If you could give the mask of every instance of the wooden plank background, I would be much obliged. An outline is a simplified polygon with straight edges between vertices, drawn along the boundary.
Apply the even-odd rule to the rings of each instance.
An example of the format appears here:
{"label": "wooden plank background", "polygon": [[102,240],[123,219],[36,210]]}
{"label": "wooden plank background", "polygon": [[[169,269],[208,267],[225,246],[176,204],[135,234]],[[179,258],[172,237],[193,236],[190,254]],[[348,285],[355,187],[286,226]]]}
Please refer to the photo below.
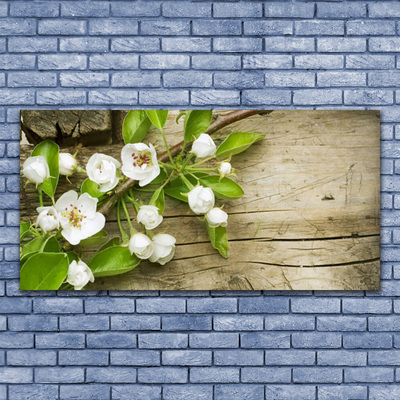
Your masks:
{"label": "wooden plank background", "polygon": [[[98,279],[89,289],[132,290],[312,290],[379,290],[379,248],[380,238],[379,215],[380,190],[379,111],[310,111],[280,110],[264,116],[255,116],[228,126],[214,136],[217,143],[231,131],[249,131],[266,133],[266,139],[232,159],[232,166],[237,169],[237,181],[246,193],[241,199],[230,201],[217,201],[217,206],[224,204],[229,216],[228,234],[229,242],[229,258],[225,259],[218,255],[209,242],[204,223],[188,211],[187,205],[168,197],[164,214],[164,222],[156,231],[166,231],[177,238],[176,258],[164,266],[143,261],[135,270],[123,275]],[[21,220],[31,217],[37,201],[32,185],[25,186],[21,183]],[[78,156],[79,164],[84,167],[88,158],[96,151],[112,155],[119,159],[122,145],[82,148]],[[182,139],[182,123],[175,125],[176,112],[171,112],[165,129],[169,143],[174,144]],[[109,216],[106,229],[110,236],[118,235],[115,212]],[[76,183],[83,179],[81,175],[72,178],[73,186],[60,180],[59,193],[76,188]],[[151,131],[147,140],[155,144],[159,152],[164,150],[158,133]],[[21,146],[21,164],[31,150],[32,146]],[[83,259],[90,257],[90,252],[83,249]]]}

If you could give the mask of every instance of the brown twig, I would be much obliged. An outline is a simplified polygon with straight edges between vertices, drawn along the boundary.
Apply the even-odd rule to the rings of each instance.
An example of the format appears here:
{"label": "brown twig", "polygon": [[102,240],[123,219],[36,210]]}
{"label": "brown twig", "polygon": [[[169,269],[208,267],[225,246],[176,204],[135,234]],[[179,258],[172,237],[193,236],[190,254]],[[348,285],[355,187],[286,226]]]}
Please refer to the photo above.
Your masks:
{"label": "brown twig", "polygon": [[[268,114],[272,112],[272,110],[238,110],[222,116],[218,116],[216,120],[212,123],[206,131],[206,133],[211,134],[228,125],[251,116],[259,114]],[[105,216],[108,215],[116,203],[118,199],[128,192],[138,181],[132,179],[128,179],[121,184],[121,185],[117,187],[114,194],[104,202],[98,210],[100,212]],[[171,147],[170,151],[173,157],[179,154],[185,142],[181,141],[181,142]],[[158,160],[162,162],[167,162],[169,158],[166,151],[158,156]]]}

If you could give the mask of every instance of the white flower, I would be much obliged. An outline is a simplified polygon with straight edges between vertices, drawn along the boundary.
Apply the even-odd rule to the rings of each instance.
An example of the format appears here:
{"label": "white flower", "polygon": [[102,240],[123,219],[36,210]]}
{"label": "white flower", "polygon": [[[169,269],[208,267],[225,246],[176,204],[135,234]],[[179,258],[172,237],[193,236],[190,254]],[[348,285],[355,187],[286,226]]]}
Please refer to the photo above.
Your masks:
{"label": "white flower", "polygon": [[175,245],[176,239],[172,235],[166,234],[160,234],[154,236],[153,241],[154,247],[154,251],[150,259],[151,262],[157,262],[162,265],[163,265],[170,261],[174,257],[175,251]]}
{"label": "white flower", "polygon": [[62,235],[70,244],[75,245],[79,244],[80,241],[89,237],[97,233],[102,230],[105,224],[105,219],[104,215],[96,211],[97,203],[98,199],[92,197],[87,193],[80,195],[78,199],[78,193],[72,190],[63,194],[56,202],[55,207],[60,216],[60,222],[62,229]]}
{"label": "white flower", "polygon": [[79,260],[78,262],[74,260],[69,266],[67,278],[67,282],[73,286],[75,290],[81,290],[89,281],[93,283],[95,279],[93,274],[90,268],[83,261]]}
{"label": "white flower", "polygon": [[199,214],[203,214],[207,212],[214,207],[215,199],[214,193],[211,188],[206,188],[202,186],[197,186],[189,192],[188,197],[189,206],[194,213]]}
{"label": "white flower", "polygon": [[193,142],[192,148],[192,152],[198,157],[203,158],[215,155],[216,151],[216,146],[210,135],[203,133]]}
{"label": "white flower", "polygon": [[96,153],[91,156],[86,166],[86,169],[89,179],[100,185],[99,190],[101,192],[107,192],[111,190],[118,184],[119,180],[117,176],[117,169],[121,167],[120,162],[114,158],[104,154]]}
{"label": "white flower", "polygon": [[159,210],[156,206],[148,205],[145,205],[141,206],[137,215],[137,221],[145,226],[146,229],[149,230],[155,229],[158,225],[160,225],[163,219],[163,217],[159,214]]}
{"label": "white flower", "polygon": [[76,159],[70,154],[68,153],[60,153],[59,156],[59,173],[62,175],[69,176],[73,174],[77,167],[77,163]]}
{"label": "white flower", "polygon": [[231,164],[228,162],[222,162],[219,167],[219,172],[223,175],[229,175],[231,173],[232,169]]}
{"label": "white flower", "polygon": [[122,172],[129,178],[139,181],[139,186],[144,186],[148,184],[159,175],[160,169],[157,158],[156,151],[151,143],[150,147],[142,143],[136,143],[134,144],[128,144],[124,146],[121,153],[122,164]]}
{"label": "white flower", "polygon": [[46,159],[42,156],[34,156],[26,159],[24,163],[22,172],[25,177],[30,181],[34,183],[39,184],[45,180],[50,177],[49,168]]}
{"label": "white flower", "polygon": [[52,206],[48,207],[39,207],[36,209],[39,214],[37,218],[36,224],[39,225],[43,232],[50,232],[54,230],[58,230],[60,225],[59,216],[57,210]]}
{"label": "white flower", "polygon": [[228,214],[224,211],[219,208],[212,208],[211,210],[206,213],[205,217],[210,227],[215,228],[219,226],[224,227],[226,227],[228,223]]}
{"label": "white flower", "polygon": [[131,254],[135,254],[138,258],[143,259],[147,259],[151,257],[153,253],[154,249],[153,243],[149,237],[144,234],[140,233],[135,233],[131,238],[129,242],[129,249]]}

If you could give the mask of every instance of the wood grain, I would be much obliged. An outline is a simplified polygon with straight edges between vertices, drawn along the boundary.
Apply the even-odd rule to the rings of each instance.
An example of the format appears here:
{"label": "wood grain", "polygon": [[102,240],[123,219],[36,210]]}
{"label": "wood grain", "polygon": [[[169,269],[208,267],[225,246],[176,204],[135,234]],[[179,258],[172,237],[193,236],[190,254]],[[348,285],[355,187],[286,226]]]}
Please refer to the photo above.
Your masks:
{"label": "wood grain", "polygon": [[[188,206],[173,199],[167,200],[163,223],[158,231],[166,230],[177,238],[177,249],[175,259],[164,267],[145,262],[128,274],[96,280],[90,289],[109,289],[156,290],[169,289],[192,290],[262,289],[269,290],[356,290],[379,289],[379,200],[380,196],[379,111],[275,111],[267,116],[255,116],[238,122],[219,131],[215,136],[217,142],[233,131],[266,132],[266,139],[233,159],[232,164],[237,170],[237,180],[246,193],[242,198],[234,201],[217,201],[229,213],[229,258],[225,261],[209,244],[203,221],[188,212]],[[33,186],[21,186],[21,219],[28,218],[37,202]],[[172,114],[165,128],[169,142],[173,144],[179,142],[182,136],[182,124],[176,125]],[[112,237],[118,234],[115,212],[108,217],[107,230]],[[109,147],[99,147],[94,150],[119,157],[122,144]],[[95,148],[82,148],[78,156],[79,162],[83,167]],[[74,176],[72,187],[64,181],[60,182],[59,192],[74,188],[83,176]],[[156,144],[158,151],[163,151],[160,137],[155,131],[149,135],[149,141]],[[24,147],[21,152],[21,163],[25,159],[29,149]],[[83,256],[90,257],[91,251]]]}

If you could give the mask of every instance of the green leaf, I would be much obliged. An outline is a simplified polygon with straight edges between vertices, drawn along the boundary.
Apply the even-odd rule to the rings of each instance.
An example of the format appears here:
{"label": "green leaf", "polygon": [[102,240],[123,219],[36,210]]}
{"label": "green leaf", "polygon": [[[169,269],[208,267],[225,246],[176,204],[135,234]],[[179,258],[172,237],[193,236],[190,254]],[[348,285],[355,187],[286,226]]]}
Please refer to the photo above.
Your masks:
{"label": "green leaf", "polygon": [[158,176],[152,181],[148,184],[158,184],[162,182],[166,179],[167,175],[167,173],[163,167],[160,167],[160,172]]}
{"label": "green leaf", "polygon": [[60,251],[61,249],[61,247],[56,237],[52,236],[48,238],[42,246],[41,251],[46,252],[56,253]]}
{"label": "green leaf", "polygon": [[216,152],[216,156],[222,158],[227,157],[241,153],[247,149],[253,144],[265,138],[265,134],[254,133],[246,132],[233,132],[221,143]]}
{"label": "green leaf", "polygon": [[157,128],[162,129],[167,119],[168,114],[168,110],[145,110],[145,112],[150,120]]}
{"label": "green leaf", "polygon": [[206,222],[208,232],[212,246],[225,258],[228,258],[228,245],[227,232],[226,227],[222,227],[220,226],[216,228],[211,228]]}
{"label": "green leaf", "polygon": [[78,255],[73,251],[70,251],[66,253],[68,257],[68,265],[69,265],[74,261],[78,261],[79,259]]}
{"label": "green leaf", "polygon": [[96,246],[105,243],[107,239],[108,235],[104,230],[101,230],[101,231],[84,240],[80,241],[79,246],[89,247],[92,246]]}
{"label": "green leaf", "polygon": [[23,266],[20,271],[20,290],[57,290],[67,276],[69,263],[68,262],[68,257],[66,253],[40,253],[31,257]]}
{"label": "green leaf", "polygon": [[117,246],[120,245],[121,241],[121,238],[117,236],[111,239],[106,243],[99,249],[99,252],[113,246]]}
{"label": "green leaf", "polygon": [[219,176],[213,175],[204,176],[200,177],[200,183],[212,189],[216,197],[220,199],[236,199],[241,197],[244,193],[243,189],[235,182],[229,178],[225,177],[221,179]]}
{"label": "green leaf", "polygon": [[21,240],[27,235],[30,228],[31,224],[30,222],[20,222],[20,240]]}
{"label": "green leaf", "polygon": [[151,125],[151,121],[147,116],[146,112],[142,110],[133,110],[128,112],[123,122],[122,131],[125,144],[132,143],[139,143],[144,139],[148,132]]}
{"label": "green leaf", "polygon": [[50,197],[54,197],[58,182],[59,178],[59,146],[55,143],[51,141],[47,140],[38,144],[33,151],[31,156],[43,156],[46,160],[49,167],[50,177],[42,182],[42,188],[45,193]]}
{"label": "green leaf", "polygon": [[154,193],[150,201],[150,204],[154,205],[159,209],[159,213],[160,215],[163,213],[165,204],[164,192],[162,188],[158,188]]}
{"label": "green leaf", "polygon": [[205,132],[209,126],[212,120],[212,110],[193,110],[188,112],[185,118],[184,125],[184,141],[189,142],[198,138],[200,134]]}
{"label": "green leaf", "polygon": [[22,247],[21,258],[21,262],[28,255],[32,253],[38,252],[42,247],[46,240],[46,237],[42,236],[33,239],[27,243]]}
{"label": "green leaf", "polygon": [[83,182],[80,189],[81,193],[81,194],[86,193],[95,198],[99,198],[105,194],[101,192],[100,192],[98,184],[92,181],[88,178],[83,181]]}
{"label": "green leaf", "polygon": [[88,264],[92,271],[95,277],[102,277],[123,274],[133,269],[140,263],[140,259],[131,254],[128,247],[118,246],[112,246],[95,254]]}

